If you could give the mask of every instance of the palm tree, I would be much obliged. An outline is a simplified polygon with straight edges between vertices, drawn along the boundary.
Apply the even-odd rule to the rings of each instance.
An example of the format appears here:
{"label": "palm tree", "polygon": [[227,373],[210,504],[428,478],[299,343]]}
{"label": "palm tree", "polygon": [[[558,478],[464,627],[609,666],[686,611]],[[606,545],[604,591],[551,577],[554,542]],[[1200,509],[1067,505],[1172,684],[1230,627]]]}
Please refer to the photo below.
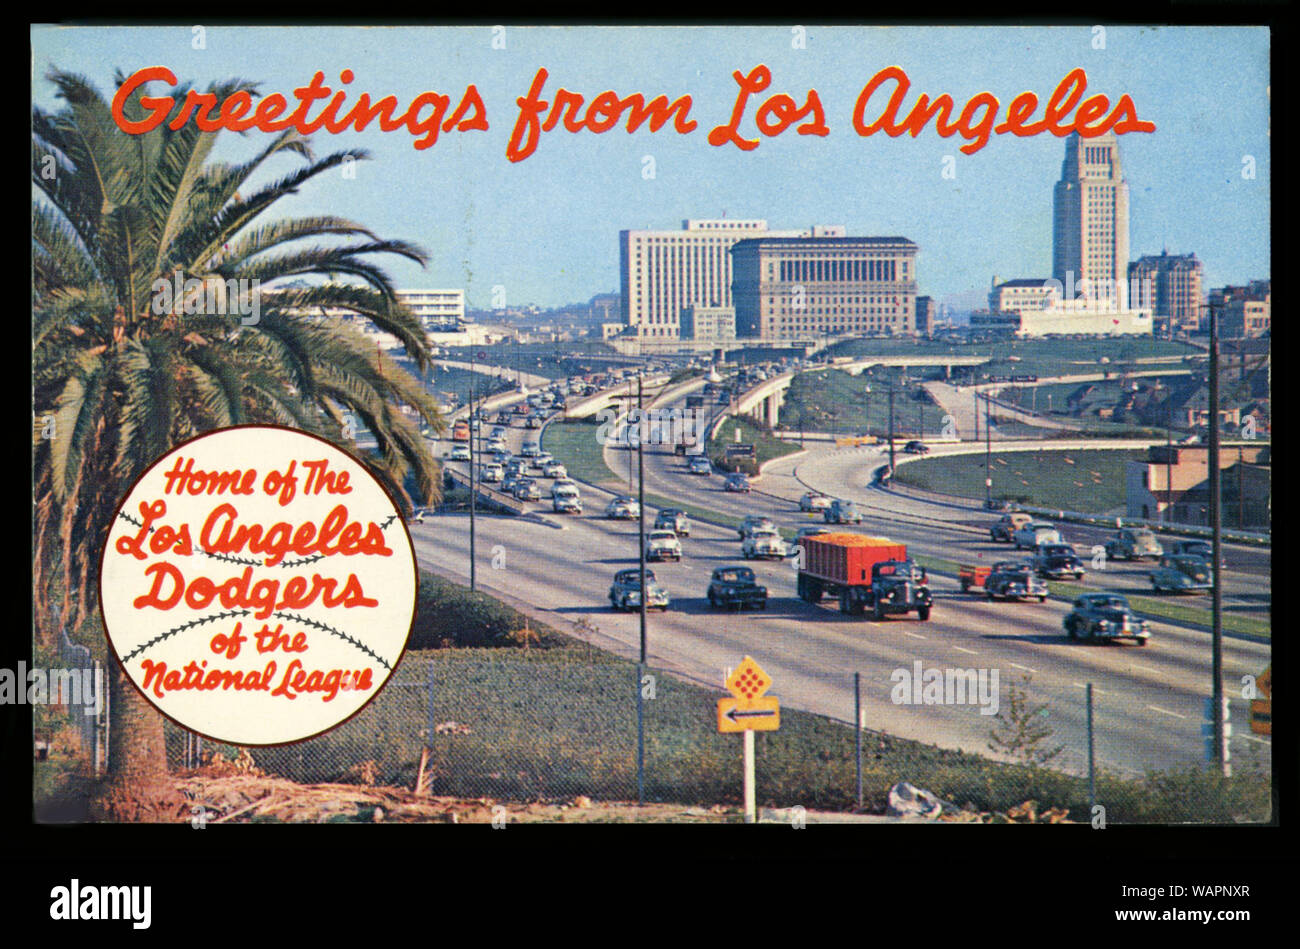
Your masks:
{"label": "palm tree", "polygon": [[[49,645],[60,622],[69,630],[96,630],[98,557],[119,500],[142,472],[178,442],[208,430],[243,423],[274,423],[314,433],[351,449],[344,436],[354,419],[374,434],[378,449],[365,460],[376,477],[403,503],[434,503],[439,493],[438,469],[420,434],[420,422],[444,429],[435,404],[415,379],[388,362],[339,316],[362,318],[398,338],[421,370],[427,363],[426,339],[415,316],[398,304],[389,279],[373,258],[389,253],[425,264],[426,252],[407,242],[382,239],[358,223],[330,216],[267,220],[270,207],[330,170],[370,156],[352,149],[317,158],[307,139],[290,129],[277,135],[249,161],[231,164],[209,160],[217,133],[198,132],[193,123],[130,136],[115,124],[108,104],[86,78],[53,69],[48,75],[65,107],[55,114],[32,108],[33,331],[34,427],[34,578],[38,643]],[[160,817],[157,811],[131,809],[141,786],[166,774],[162,719],[119,672],[114,681],[111,760],[115,789],[110,817]],[[260,289],[260,320],[249,326],[237,317],[188,313],[182,298],[158,307],[154,284],[173,281],[176,271],[185,279],[247,280]],[[218,99],[255,86],[233,79],[212,88]],[[273,160],[296,159],[296,167],[277,179],[268,173]],[[140,90],[124,106],[128,118],[141,119]]]}

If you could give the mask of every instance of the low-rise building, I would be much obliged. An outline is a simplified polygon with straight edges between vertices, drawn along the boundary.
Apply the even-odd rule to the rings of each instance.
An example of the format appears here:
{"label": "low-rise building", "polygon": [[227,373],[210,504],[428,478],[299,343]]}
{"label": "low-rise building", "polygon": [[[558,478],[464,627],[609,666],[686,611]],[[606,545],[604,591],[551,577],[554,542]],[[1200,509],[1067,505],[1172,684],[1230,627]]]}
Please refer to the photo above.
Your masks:
{"label": "low-rise building", "polygon": [[[1208,524],[1208,448],[1204,446],[1152,446],[1146,458],[1128,462],[1126,474],[1126,513],[1128,517],[1204,526]],[[1268,526],[1270,507],[1270,450],[1268,445],[1240,445],[1221,446],[1219,457],[1224,526],[1234,526],[1241,520],[1243,529],[1250,530]]]}
{"label": "low-rise building", "polygon": [[702,342],[727,342],[736,339],[736,319],[735,308],[729,307],[690,305],[682,309],[680,317],[680,335],[683,340]]}

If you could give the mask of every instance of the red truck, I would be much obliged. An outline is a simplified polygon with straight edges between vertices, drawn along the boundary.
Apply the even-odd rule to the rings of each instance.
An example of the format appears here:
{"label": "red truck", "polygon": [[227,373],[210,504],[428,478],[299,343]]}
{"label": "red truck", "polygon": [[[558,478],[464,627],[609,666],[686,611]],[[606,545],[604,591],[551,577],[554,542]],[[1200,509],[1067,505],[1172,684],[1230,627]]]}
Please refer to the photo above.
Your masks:
{"label": "red truck", "polygon": [[797,584],[798,595],[807,602],[818,603],[826,594],[838,598],[841,613],[859,616],[870,609],[874,619],[880,620],[890,615],[915,612],[921,621],[929,620],[933,600],[925,570],[908,558],[906,546],[886,539],[845,532],[806,536],[800,542],[802,552]]}

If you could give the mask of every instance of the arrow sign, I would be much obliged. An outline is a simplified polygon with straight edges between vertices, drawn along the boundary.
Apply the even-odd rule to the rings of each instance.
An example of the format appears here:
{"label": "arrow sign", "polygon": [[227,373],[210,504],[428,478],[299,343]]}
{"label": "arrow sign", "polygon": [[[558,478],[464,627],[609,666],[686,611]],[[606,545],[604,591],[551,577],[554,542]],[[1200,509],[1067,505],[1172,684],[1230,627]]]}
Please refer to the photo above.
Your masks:
{"label": "arrow sign", "polygon": [[764,730],[779,730],[780,722],[779,700],[775,697],[763,696],[751,700],[728,698],[718,699],[718,730],[722,733]]}

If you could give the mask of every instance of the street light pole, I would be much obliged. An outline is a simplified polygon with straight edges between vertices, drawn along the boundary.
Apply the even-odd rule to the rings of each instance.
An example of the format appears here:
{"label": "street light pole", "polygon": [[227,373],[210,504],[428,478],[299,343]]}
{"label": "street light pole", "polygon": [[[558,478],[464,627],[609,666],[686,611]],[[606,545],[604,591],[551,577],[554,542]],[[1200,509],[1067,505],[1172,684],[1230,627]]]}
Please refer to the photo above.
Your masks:
{"label": "street light pole", "polygon": [[1217,328],[1217,308],[1210,304],[1209,345],[1209,442],[1208,446],[1209,464],[1210,524],[1212,531],[1212,714],[1215,764],[1225,777],[1231,776],[1227,759],[1222,709],[1224,700],[1222,674],[1222,577],[1220,469],[1219,405],[1219,358]]}
{"label": "street light pole", "polygon": [[989,397],[986,393],[984,397],[986,411],[985,420],[986,462],[986,510],[991,506],[991,444],[989,406]]}
{"label": "street light pole", "polygon": [[871,432],[869,406],[870,402],[871,386],[868,383],[865,387],[865,425],[864,434],[870,436]]}
{"label": "street light pole", "polygon": [[1172,494],[1172,430],[1173,408],[1172,386],[1167,393],[1167,442],[1166,465],[1166,499],[1164,523],[1172,522]]}

